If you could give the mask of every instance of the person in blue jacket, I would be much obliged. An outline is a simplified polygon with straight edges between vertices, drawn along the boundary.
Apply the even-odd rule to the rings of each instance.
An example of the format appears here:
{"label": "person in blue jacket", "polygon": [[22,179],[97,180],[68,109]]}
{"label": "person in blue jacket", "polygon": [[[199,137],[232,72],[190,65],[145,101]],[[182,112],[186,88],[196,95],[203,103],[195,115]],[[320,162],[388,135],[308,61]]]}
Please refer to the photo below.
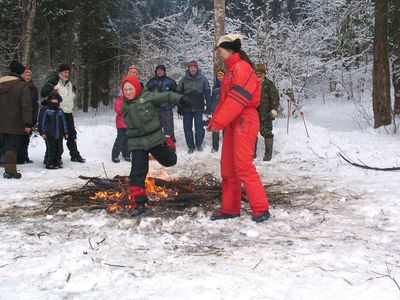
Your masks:
{"label": "person in blue jacket", "polygon": [[[154,92],[171,92],[169,91],[175,92],[177,85],[175,81],[166,75],[166,69],[165,65],[156,65],[155,76],[147,82],[146,86],[149,91]],[[171,137],[174,142],[176,141],[174,131],[173,106],[168,103],[163,103],[160,107],[159,116],[163,131],[166,135]]]}

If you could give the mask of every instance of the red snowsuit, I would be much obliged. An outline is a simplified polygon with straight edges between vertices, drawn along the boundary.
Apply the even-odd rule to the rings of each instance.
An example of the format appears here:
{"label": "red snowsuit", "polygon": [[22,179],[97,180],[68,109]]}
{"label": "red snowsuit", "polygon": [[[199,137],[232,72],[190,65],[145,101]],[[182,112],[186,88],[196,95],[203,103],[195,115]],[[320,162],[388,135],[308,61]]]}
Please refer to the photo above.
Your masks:
{"label": "red snowsuit", "polygon": [[252,68],[248,63],[241,59],[238,53],[234,53],[230,58],[224,61],[228,68],[222,83],[221,88],[220,101],[208,126],[224,130],[221,164],[222,188],[222,205],[221,212],[225,214],[240,214],[242,190],[241,185],[243,183],[251,209],[253,213],[258,213],[269,209],[268,199],[260,178],[253,163],[253,158],[255,142],[259,129],[259,118],[257,110],[260,100],[260,82]]}
{"label": "red snowsuit", "polygon": [[122,92],[121,94],[117,96],[114,106],[114,109],[117,114],[116,117],[116,128],[124,128],[126,129],[127,127],[124,122],[121,109],[122,107],[123,99]]}

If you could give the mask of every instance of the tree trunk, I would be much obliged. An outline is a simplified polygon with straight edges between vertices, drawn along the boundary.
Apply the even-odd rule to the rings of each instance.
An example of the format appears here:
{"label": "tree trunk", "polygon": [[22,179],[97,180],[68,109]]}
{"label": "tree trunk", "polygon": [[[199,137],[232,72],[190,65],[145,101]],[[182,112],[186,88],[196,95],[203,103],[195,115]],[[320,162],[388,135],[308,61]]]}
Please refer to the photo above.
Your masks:
{"label": "tree trunk", "polygon": [[83,112],[88,112],[89,102],[89,73],[87,68],[86,66],[83,72],[84,74],[84,87],[82,104],[82,108]]}
{"label": "tree trunk", "polygon": [[75,1],[70,0],[68,3],[68,7],[69,13],[68,11],[67,30],[67,39],[65,53],[65,62],[69,65],[71,65],[73,60],[72,58],[73,54],[74,38],[75,16]]}
{"label": "tree trunk", "polygon": [[[214,38],[215,44],[217,47],[217,43],[220,37],[224,35],[225,31],[225,0],[214,0],[214,18],[215,34]],[[214,72],[214,76],[218,70],[223,69],[223,62],[216,51],[213,51]]]}
{"label": "tree trunk", "polygon": [[394,91],[394,108],[393,112],[395,116],[400,114],[400,30],[399,32],[400,24],[400,1],[396,0],[391,0],[392,4],[391,25],[391,39],[393,47],[392,54],[394,58],[392,62],[392,73],[393,71],[392,79]]}
{"label": "tree trunk", "polygon": [[373,101],[374,123],[374,128],[378,128],[383,125],[387,125],[391,124],[392,118],[391,113],[390,90],[389,63],[387,41],[387,20],[388,4],[387,0],[375,0],[375,19],[374,42],[374,55],[373,78]]}
{"label": "tree trunk", "polygon": [[[26,23],[26,28],[23,24],[23,30],[24,44],[22,58],[22,64],[26,65],[30,64],[31,51],[32,45],[32,41],[34,25],[36,14],[36,0],[30,0],[29,3],[28,8],[27,6],[28,15]],[[25,24],[25,22],[22,23]]]}

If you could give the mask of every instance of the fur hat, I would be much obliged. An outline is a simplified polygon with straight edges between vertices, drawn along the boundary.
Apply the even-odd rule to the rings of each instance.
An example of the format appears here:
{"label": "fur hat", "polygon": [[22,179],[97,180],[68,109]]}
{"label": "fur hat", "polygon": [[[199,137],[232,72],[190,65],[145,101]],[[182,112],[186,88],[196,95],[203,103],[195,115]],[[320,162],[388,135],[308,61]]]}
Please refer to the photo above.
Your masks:
{"label": "fur hat", "polygon": [[10,72],[15,73],[19,75],[21,75],[25,70],[25,66],[20,63],[17,61],[11,61],[10,65],[9,69],[10,67]]}
{"label": "fur hat", "polygon": [[218,70],[216,74],[217,78],[219,76],[224,76],[225,74],[226,73],[222,70]]}
{"label": "fur hat", "polygon": [[47,103],[50,103],[51,101],[51,99],[57,99],[60,104],[63,100],[61,96],[58,92],[57,90],[52,90],[54,91],[51,91],[47,98]]}
{"label": "fur hat", "polygon": [[121,89],[123,94],[123,88],[125,83],[128,82],[132,84],[135,88],[136,92],[135,98],[140,94],[142,87],[141,83],[140,83],[138,78],[136,76],[132,75],[131,76],[127,76],[123,79],[121,83]]}
{"label": "fur hat", "polygon": [[219,47],[229,50],[234,50],[232,51],[237,52],[241,51],[241,47],[242,37],[240,34],[228,34],[230,35],[225,35],[219,38],[217,45],[217,49]]}
{"label": "fur hat", "polygon": [[65,71],[71,71],[71,69],[69,65],[65,64],[60,64],[58,67],[57,72],[58,70],[58,73]]}
{"label": "fur hat", "polygon": [[188,68],[192,66],[196,67],[197,68],[198,68],[198,64],[197,61],[193,60],[194,61],[190,61],[188,64]]}
{"label": "fur hat", "polygon": [[266,74],[267,72],[267,68],[265,64],[257,64],[255,70],[255,72],[258,72]]}

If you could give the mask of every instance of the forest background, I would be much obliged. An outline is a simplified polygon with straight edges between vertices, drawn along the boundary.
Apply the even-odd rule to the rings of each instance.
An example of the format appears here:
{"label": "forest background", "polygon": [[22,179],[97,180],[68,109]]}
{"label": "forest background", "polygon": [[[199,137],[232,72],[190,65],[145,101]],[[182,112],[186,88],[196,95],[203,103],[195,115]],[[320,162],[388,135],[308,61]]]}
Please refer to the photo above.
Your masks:
{"label": "forest background", "polygon": [[[197,60],[209,80],[213,82],[214,16],[214,1],[174,0],[167,1],[157,0],[99,0],[95,1],[31,0],[0,0],[0,72],[5,74],[12,59],[20,60],[33,67],[34,82],[40,87],[60,63],[70,64],[73,69],[73,81],[78,89],[77,106],[85,112],[100,105],[110,106],[118,89],[118,83],[130,65],[138,65],[143,81],[153,77],[156,64],[165,64],[169,76],[178,81],[183,75],[188,61]],[[340,101],[354,101],[362,118],[373,127],[372,100],[363,101],[365,95],[372,95],[374,58],[374,41],[383,35],[384,51],[389,60],[391,97],[390,114],[399,113],[400,84],[400,1],[389,0],[225,0],[226,16],[225,33],[241,32],[244,36],[244,49],[255,63],[267,63],[269,77],[275,82],[282,93],[288,88],[294,89],[296,101],[300,104],[308,99],[318,97],[323,103],[327,95],[334,95]],[[383,31],[376,31],[377,13],[383,17]],[[385,126],[392,121],[383,120]],[[386,89],[381,83],[379,88]]]}

